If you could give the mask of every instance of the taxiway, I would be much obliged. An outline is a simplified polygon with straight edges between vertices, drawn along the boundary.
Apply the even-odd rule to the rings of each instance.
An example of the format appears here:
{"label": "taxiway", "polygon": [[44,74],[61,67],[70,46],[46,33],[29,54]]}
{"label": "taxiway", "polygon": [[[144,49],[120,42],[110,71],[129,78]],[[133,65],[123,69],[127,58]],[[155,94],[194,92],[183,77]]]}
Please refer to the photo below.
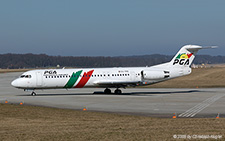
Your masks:
{"label": "taxiway", "polygon": [[135,88],[121,89],[124,93],[119,95],[115,94],[104,94],[101,92],[105,89],[94,88],[72,89],[67,90],[63,89],[45,90],[36,90],[37,96],[30,96],[31,91],[25,92],[20,89],[13,88],[10,84],[12,80],[18,77],[21,73],[15,72],[17,73],[0,73],[0,102],[3,103],[7,100],[10,104],[11,103],[17,104],[21,102],[28,105],[44,106],[48,107],[65,108],[78,110],[82,110],[85,106],[88,111],[92,111],[107,112],[127,114],[142,115],[154,117],[172,117],[175,112],[178,117],[182,118],[205,117],[216,117],[219,112],[220,117],[225,117],[225,88],[218,88],[196,89],[177,89],[173,88],[167,89],[139,88]]}

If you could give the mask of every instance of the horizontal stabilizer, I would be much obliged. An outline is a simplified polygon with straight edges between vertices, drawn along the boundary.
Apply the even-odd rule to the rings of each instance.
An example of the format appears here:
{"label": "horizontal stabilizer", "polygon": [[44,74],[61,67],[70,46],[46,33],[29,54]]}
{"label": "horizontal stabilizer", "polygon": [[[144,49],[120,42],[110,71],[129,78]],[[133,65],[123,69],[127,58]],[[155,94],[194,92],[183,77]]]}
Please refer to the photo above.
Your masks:
{"label": "horizontal stabilizer", "polygon": [[196,52],[201,49],[213,49],[219,47],[217,46],[203,46],[205,47],[201,46],[197,46],[191,45],[190,47],[186,47],[187,50],[191,52]]}

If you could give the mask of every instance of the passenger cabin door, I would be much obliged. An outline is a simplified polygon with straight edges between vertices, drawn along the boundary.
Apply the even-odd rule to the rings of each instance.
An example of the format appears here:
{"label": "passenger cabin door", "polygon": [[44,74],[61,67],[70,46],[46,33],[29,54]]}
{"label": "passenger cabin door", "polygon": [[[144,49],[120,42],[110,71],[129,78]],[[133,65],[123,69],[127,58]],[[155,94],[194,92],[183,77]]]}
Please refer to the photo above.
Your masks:
{"label": "passenger cabin door", "polygon": [[43,77],[41,72],[36,72],[36,85],[40,87],[41,85],[42,87]]}
{"label": "passenger cabin door", "polygon": [[130,77],[131,81],[135,81],[136,75],[134,71],[131,71],[130,73]]}

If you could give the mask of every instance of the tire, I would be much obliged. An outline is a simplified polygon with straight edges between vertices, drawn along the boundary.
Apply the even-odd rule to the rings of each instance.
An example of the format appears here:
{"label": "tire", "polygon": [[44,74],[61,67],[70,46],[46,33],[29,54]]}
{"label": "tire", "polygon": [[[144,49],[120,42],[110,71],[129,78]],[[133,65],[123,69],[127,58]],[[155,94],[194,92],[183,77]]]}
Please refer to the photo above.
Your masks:
{"label": "tire", "polygon": [[111,94],[111,90],[107,88],[107,89],[104,90],[104,93],[107,94]]}

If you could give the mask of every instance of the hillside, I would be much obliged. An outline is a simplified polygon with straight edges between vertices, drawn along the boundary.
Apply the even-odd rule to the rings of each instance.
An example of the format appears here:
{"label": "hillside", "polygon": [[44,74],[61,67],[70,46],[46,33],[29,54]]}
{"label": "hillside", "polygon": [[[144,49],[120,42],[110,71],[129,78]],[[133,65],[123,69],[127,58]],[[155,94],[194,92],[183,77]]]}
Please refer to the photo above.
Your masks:
{"label": "hillside", "polygon": [[[0,68],[3,69],[10,68],[8,69],[27,68],[39,68],[54,67],[58,66],[63,67],[86,67],[90,68],[95,67],[129,67],[150,66],[162,63],[167,62],[171,60],[173,56],[155,54],[151,55],[134,56],[130,56],[104,57],[103,56],[97,57],[91,57],[83,56],[79,57],[67,56],[50,56],[43,54],[37,54],[39,55],[33,54],[0,54]],[[202,55],[198,55],[194,61],[195,64],[218,64],[225,63],[225,56],[216,56]]]}

